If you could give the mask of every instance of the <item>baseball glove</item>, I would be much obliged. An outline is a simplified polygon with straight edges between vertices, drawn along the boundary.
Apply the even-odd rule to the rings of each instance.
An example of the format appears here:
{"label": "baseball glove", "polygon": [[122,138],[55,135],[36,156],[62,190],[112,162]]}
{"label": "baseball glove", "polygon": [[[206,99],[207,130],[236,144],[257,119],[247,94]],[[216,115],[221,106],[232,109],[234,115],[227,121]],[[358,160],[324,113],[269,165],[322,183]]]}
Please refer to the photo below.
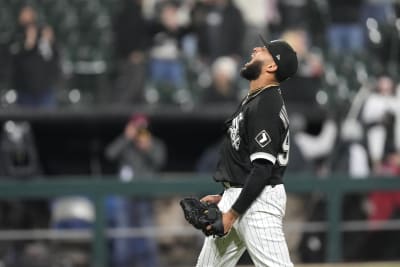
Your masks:
{"label": "baseball glove", "polygon": [[195,198],[188,197],[181,200],[180,203],[184,213],[185,219],[197,229],[201,229],[206,236],[212,235],[220,237],[224,236],[224,229],[222,219],[222,213],[219,209],[217,205],[212,203],[201,202],[199,199]]}

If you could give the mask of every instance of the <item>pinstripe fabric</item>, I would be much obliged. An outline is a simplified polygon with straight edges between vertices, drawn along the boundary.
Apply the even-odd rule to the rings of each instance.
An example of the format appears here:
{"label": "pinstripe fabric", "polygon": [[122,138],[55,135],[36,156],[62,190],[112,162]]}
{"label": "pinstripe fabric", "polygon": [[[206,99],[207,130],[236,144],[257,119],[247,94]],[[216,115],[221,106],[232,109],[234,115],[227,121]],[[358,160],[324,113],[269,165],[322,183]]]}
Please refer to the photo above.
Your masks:
{"label": "pinstripe fabric", "polygon": [[[232,230],[227,236],[220,238],[207,237],[199,256],[196,267],[226,267],[235,266],[240,257],[244,252],[247,249],[256,267],[266,266],[271,267],[292,267],[282,227],[282,220],[285,214],[286,198],[286,193],[283,185],[278,185],[273,188],[268,185],[243,216],[236,221]],[[242,188],[228,188],[224,193],[219,206],[223,212],[229,210],[241,192]]]}

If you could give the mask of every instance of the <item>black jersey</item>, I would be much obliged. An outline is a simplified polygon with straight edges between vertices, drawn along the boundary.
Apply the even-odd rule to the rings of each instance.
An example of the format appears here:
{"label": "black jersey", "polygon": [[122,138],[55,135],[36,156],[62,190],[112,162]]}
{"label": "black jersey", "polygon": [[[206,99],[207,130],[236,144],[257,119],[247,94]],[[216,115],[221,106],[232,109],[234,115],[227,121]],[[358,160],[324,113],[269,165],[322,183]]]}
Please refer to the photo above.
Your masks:
{"label": "black jersey", "polygon": [[238,185],[244,185],[249,174],[252,168],[252,161],[259,159],[265,159],[274,164],[271,177],[266,178],[273,179],[282,182],[282,178],[288,162],[289,146],[289,122],[286,110],[279,86],[274,86],[254,93],[243,100],[238,109],[226,123],[227,129],[220,152],[221,156],[214,175],[214,179],[221,182],[226,181]]}

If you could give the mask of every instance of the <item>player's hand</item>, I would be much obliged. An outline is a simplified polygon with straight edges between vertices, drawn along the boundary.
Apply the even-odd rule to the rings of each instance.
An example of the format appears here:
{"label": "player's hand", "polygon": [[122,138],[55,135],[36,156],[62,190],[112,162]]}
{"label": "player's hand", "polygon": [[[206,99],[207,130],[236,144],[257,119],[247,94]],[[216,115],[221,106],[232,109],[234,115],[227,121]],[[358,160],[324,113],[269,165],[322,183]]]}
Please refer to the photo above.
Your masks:
{"label": "player's hand", "polygon": [[200,199],[201,202],[205,202],[217,204],[219,203],[222,197],[221,195],[207,195]]}
{"label": "player's hand", "polygon": [[223,225],[224,227],[224,232],[225,234],[229,232],[232,228],[234,223],[239,216],[236,212],[231,209],[227,212],[222,214]]}
{"label": "player's hand", "polygon": [[[222,213],[222,222],[224,229],[224,234],[225,234],[229,233],[233,226],[236,220],[239,216],[236,212],[231,209],[227,212],[226,213]],[[207,228],[207,230],[211,230],[212,228],[212,226],[210,224]]]}

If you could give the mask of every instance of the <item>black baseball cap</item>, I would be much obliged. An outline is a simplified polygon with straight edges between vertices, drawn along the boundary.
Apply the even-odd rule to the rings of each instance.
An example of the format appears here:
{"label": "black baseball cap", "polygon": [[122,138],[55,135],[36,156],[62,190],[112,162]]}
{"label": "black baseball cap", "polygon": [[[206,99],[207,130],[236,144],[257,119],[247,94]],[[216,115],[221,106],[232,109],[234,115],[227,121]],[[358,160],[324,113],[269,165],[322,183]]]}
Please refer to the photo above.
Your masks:
{"label": "black baseball cap", "polygon": [[286,41],[280,40],[275,40],[268,42],[260,35],[259,36],[265,47],[268,49],[278,67],[276,74],[276,76],[279,82],[286,80],[291,77],[297,72],[298,66],[298,61],[296,53],[290,45]]}

